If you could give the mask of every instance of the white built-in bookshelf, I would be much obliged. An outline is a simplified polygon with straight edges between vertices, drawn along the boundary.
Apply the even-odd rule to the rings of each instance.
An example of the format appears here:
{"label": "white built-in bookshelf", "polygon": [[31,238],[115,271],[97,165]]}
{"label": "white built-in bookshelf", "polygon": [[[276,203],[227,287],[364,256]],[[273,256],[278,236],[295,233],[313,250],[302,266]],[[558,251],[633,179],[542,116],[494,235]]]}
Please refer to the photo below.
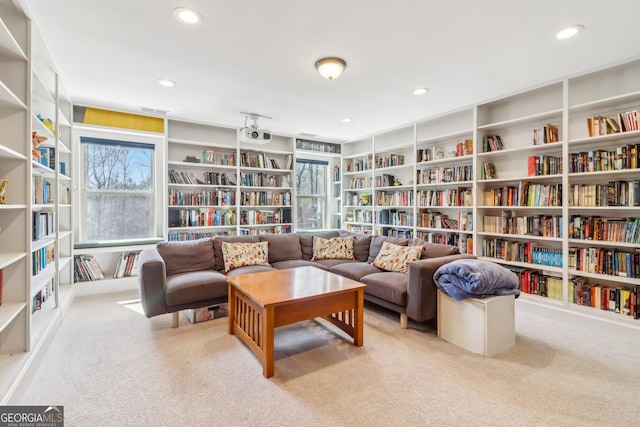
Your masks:
{"label": "white built-in bookshelf", "polygon": [[[52,337],[72,299],[73,268],[72,263],[73,245],[71,188],[72,190],[71,102],[37,29],[13,2],[1,2],[0,7],[0,164],[0,178],[9,179],[4,190],[5,203],[0,205],[0,352],[0,404],[5,404],[45,342]],[[32,154],[32,141],[34,133],[40,137],[40,143]]]}

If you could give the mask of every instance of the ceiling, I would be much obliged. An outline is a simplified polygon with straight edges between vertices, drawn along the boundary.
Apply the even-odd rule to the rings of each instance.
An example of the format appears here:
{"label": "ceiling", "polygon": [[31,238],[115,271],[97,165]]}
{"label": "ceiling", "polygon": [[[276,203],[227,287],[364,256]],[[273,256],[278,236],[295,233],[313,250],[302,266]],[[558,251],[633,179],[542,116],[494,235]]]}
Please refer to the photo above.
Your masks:
{"label": "ceiling", "polygon": [[[272,117],[258,123],[278,135],[313,134],[307,138],[328,141],[352,140],[425,118],[638,57],[640,50],[639,0],[620,0],[611,5],[595,0],[480,1],[374,0],[272,0],[268,1],[230,0],[19,0],[27,7],[44,39],[74,103],[139,113],[141,107],[167,111],[166,117],[237,127],[245,125],[244,111]],[[347,60],[347,67],[341,77],[331,81],[321,78],[313,66],[317,59],[335,55]],[[194,27],[181,24],[173,16],[174,8],[185,5],[199,11],[205,19]],[[554,32],[571,24],[583,24],[586,30],[573,39],[556,40]],[[160,78],[174,80],[177,86],[168,89],[155,83]],[[412,93],[418,87],[430,88],[426,95],[417,96]],[[354,119],[349,123],[341,122],[346,116]]]}

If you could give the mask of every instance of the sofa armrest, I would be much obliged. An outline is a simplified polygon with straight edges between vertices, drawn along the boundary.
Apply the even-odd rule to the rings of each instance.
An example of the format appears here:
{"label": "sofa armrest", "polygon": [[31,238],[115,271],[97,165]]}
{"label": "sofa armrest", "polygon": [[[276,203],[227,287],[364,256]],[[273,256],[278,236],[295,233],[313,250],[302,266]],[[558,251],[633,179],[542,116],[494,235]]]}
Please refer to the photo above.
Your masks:
{"label": "sofa armrest", "polygon": [[436,258],[422,259],[409,264],[409,273],[407,293],[407,302],[406,313],[408,317],[416,321],[421,322],[437,317],[437,288],[433,279],[435,272],[440,266],[458,259],[471,258],[475,260],[476,256],[468,254],[455,254]]}
{"label": "sofa armrest", "polygon": [[156,315],[167,313],[166,294],[166,267],[163,259],[156,248],[149,248],[140,252],[138,260],[138,274],[141,302],[145,315],[149,318]]}

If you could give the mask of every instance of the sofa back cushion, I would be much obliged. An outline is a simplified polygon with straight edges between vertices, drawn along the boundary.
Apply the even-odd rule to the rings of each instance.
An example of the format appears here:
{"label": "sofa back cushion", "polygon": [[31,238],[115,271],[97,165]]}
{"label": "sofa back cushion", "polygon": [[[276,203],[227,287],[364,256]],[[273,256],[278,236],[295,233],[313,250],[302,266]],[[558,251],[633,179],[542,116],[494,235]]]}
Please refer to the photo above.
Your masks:
{"label": "sofa back cushion", "polygon": [[167,276],[185,272],[207,270],[216,268],[216,262],[214,256],[213,240],[210,237],[196,240],[172,242],[166,241],[157,243],[156,247],[165,264]]}
{"label": "sofa back cushion", "polygon": [[423,247],[421,259],[436,258],[451,255],[459,254],[460,252],[458,247],[449,245],[432,243],[419,239],[412,239],[409,243],[410,246],[415,246],[422,245]]}
{"label": "sofa back cushion", "polygon": [[246,236],[218,236],[214,237],[213,244],[213,248],[215,260],[215,269],[221,271],[225,269],[224,257],[222,249],[221,242],[236,243],[259,243],[259,237],[256,235],[250,235]]}
{"label": "sofa back cushion", "polygon": [[298,234],[301,249],[302,253],[302,259],[309,261],[313,256],[313,235],[318,236],[325,239],[329,239],[333,237],[338,237],[339,235],[338,230],[332,230],[330,231],[321,232],[310,234]]}
{"label": "sofa back cushion", "polygon": [[402,238],[398,238],[379,235],[371,237],[371,242],[370,247],[369,254],[367,262],[373,263],[381,249],[383,242],[388,242],[397,245],[403,246],[407,246],[411,239]]}
{"label": "sofa back cushion", "polygon": [[367,262],[368,260],[372,235],[367,235],[354,233],[344,230],[339,230],[339,237],[355,236],[356,238],[354,245],[354,255],[356,260],[362,262]]}
{"label": "sofa back cushion", "polygon": [[262,242],[268,242],[268,249],[269,263],[273,263],[282,261],[297,260],[302,260],[302,251],[298,235],[294,234],[268,234],[264,235],[260,235],[258,239]]}

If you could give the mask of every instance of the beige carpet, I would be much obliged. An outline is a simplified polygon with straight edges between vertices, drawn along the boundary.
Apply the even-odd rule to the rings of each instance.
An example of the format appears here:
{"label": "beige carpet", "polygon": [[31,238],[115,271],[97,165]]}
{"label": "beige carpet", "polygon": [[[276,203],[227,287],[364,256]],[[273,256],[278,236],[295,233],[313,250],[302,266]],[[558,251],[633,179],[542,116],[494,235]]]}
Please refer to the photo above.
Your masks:
{"label": "beige carpet", "polygon": [[181,425],[224,426],[247,425],[276,426],[372,426],[473,425],[626,426],[636,424],[640,379],[640,347],[637,340],[610,337],[526,313],[516,312],[516,346],[488,360],[441,340],[423,326],[410,323],[411,330],[401,330],[396,316],[369,304],[365,313],[365,346],[357,349],[334,328],[313,320],[277,329],[275,376],[265,380],[258,360],[236,337],[228,335],[226,317],[192,325],[182,316],[180,329],[170,329],[170,315],[148,319],[139,313],[139,304],[126,302],[138,297],[135,291],[94,297],[77,298],[33,377],[11,404],[64,405],[66,426],[168,426]]}

